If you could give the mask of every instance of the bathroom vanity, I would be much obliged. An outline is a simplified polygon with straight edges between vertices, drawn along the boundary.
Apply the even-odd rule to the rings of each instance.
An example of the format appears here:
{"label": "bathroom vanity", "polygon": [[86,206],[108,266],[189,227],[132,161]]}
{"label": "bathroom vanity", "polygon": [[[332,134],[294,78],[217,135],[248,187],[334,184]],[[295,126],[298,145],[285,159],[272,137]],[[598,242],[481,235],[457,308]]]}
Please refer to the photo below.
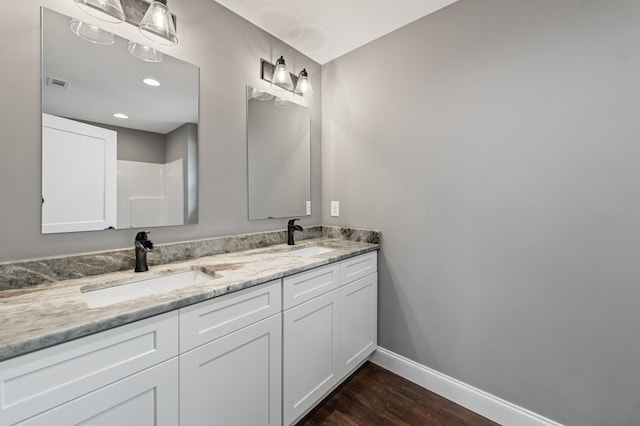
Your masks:
{"label": "bathroom vanity", "polygon": [[161,276],[185,270],[203,270],[212,278],[186,287],[93,308],[89,308],[82,294],[102,289],[109,283],[125,285],[134,273],[128,271],[65,281],[0,299],[0,311],[14,332],[0,334],[0,419],[0,426],[71,424],[106,425],[271,425],[292,424],[305,414],[371,355],[377,344],[377,244],[323,238],[307,241],[293,248],[282,245],[199,258],[175,264],[152,267],[151,272]]}

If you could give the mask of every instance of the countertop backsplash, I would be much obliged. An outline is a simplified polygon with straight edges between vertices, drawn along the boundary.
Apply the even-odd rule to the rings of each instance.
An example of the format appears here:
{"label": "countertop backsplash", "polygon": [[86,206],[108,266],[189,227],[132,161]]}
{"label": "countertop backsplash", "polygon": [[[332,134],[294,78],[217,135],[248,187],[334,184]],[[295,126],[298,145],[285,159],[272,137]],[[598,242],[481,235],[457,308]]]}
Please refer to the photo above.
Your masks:
{"label": "countertop backsplash", "polygon": [[[33,286],[73,279],[133,269],[135,261],[132,238],[131,248],[118,249],[105,251],[7,262],[0,263],[0,291],[25,289]],[[280,230],[218,237],[182,242],[158,244],[148,256],[149,266],[161,265],[215,255],[271,246],[286,243],[287,230]],[[380,240],[380,231],[340,227],[311,226],[296,234],[296,240],[301,241],[320,237],[378,244]]]}

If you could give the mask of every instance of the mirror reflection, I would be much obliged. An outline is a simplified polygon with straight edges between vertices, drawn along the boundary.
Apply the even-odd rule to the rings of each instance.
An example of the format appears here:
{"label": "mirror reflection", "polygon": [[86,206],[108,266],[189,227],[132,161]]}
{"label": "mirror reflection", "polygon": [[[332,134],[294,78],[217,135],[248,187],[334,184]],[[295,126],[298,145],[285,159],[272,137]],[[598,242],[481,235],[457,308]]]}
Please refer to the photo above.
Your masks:
{"label": "mirror reflection", "polygon": [[112,45],[99,45],[76,36],[70,29],[71,18],[50,10],[42,8],[42,232],[47,233],[178,225],[197,222],[197,167],[199,67],[164,54],[159,63],[145,61],[129,53],[128,41],[116,35]]}
{"label": "mirror reflection", "polygon": [[249,216],[249,220],[292,217],[310,215],[310,163],[311,159],[310,148],[310,112],[308,108],[276,95],[247,86],[247,131]]}

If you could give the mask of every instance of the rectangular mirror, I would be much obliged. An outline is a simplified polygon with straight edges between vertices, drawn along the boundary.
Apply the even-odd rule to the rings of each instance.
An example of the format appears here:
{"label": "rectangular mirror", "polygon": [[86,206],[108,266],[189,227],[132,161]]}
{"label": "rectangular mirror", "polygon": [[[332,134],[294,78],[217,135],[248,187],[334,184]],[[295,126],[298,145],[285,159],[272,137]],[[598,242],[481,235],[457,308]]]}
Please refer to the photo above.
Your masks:
{"label": "rectangular mirror", "polygon": [[249,220],[294,217],[310,215],[310,164],[311,160],[310,147],[310,113],[308,108],[266,92],[247,86],[247,129]]}
{"label": "rectangular mirror", "polygon": [[177,225],[197,223],[197,157],[199,106],[199,67],[158,52],[163,59],[159,62],[149,62],[131,54],[129,41],[115,35],[111,45],[94,44],[70,31],[71,18],[42,7],[42,233],[51,233]]}

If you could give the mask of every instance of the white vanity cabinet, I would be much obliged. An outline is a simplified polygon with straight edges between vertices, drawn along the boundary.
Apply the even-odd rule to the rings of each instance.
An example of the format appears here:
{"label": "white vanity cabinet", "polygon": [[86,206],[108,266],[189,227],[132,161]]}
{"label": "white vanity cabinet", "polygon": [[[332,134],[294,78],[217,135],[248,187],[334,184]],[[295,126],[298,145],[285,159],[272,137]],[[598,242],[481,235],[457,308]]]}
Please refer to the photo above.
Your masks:
{"label": "white vanity cabinet", "polygon": [[181,327],[181,352],[186,351],[180,355],[180,426],[237,425],[280,425],[282,421],[281,410],[281,349],[282,345],[281,312],[281,280],[276,281],[181,309],[180,313]]}
{"label": "white vanity cabinet", "polygon": [[363,362],[377,347],[377,252],[371,252],[208,300],[176,310],[0,362],[0,426],[43,426],[80,424],[94,426],[133,426],[288,425],[299,419]]}
{"label": "white vanity cabinet", "polygon": [[4,361],[0,363],[0,425],[61,425],[66,424],[109,425],[174,425],[177,418],[177,398],[178,370],[175,358],[178,353],[177,335],[178,331],[178,312],[164,314]]}
{"label": "white vanity cabinet", "polygon": [[284,308],[283,319],[283,424],[288,425],[299,419],[365,360],[377,347],[377,252],[372,252],[334,264],[304,272],[283,279]]}

